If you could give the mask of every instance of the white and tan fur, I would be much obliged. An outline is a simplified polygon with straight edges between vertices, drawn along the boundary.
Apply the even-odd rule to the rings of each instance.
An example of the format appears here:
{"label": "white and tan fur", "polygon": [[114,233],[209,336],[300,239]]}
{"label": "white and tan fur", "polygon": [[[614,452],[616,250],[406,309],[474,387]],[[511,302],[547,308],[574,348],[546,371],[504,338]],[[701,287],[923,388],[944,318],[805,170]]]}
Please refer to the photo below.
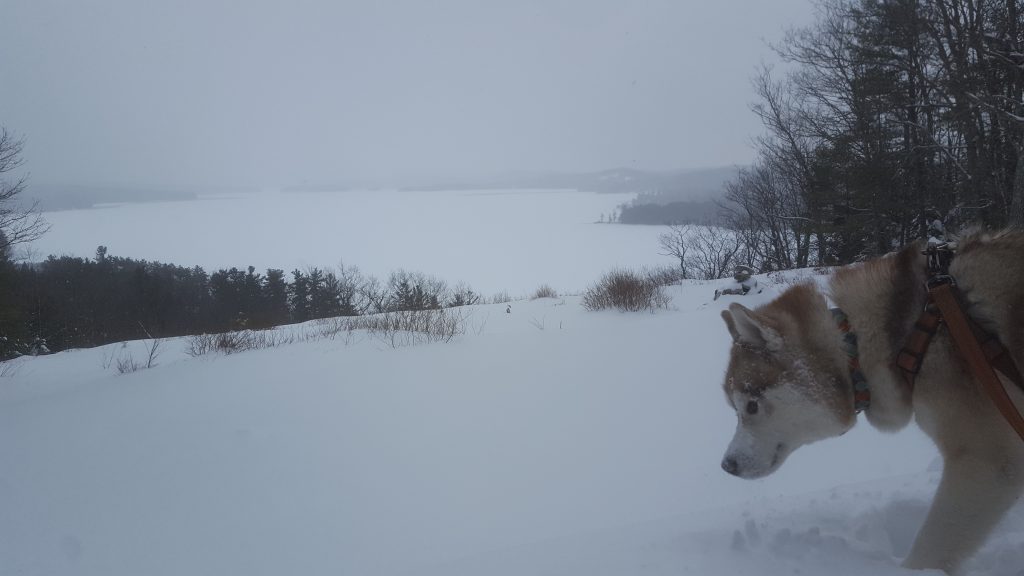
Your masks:
{"label": "white and tan fur", "polygon": [[[945,460],[942,479],[927,518],[904,565],[913,568],[937,568],[952,573],[982,545],[990,531],[1024,491],[1024,444],[975,382],[944,327],[935,336],[912,390],[893,363],[926,302],[925,263],[919,243],[890,256],[837,271],[830,284],[832,301],[845,312],[858,339],[860,364],[871,389],[871,404],[864,414],[872,425],[884,431],[898,431],[913,418],[935,442]],[[724,386],[728,402],[737,410],[738,428],[722,462],[727,472],[750,479],[772,473],[798,446],[844,433],[856,423],[852,385],[840,333],[820,291],[810,283],[792,287],[770,303],[752,311],[734,302],[722,315],[734,340]],[[1016,364],[1024,370],[1024,232],[1005,232],[997,234],[978,234],[963,238],[950,270],[966,300],[968,313],[1007,346]],[[1024,407],[1024,393],[1013,384],[1003,380],[1017,407]]]}

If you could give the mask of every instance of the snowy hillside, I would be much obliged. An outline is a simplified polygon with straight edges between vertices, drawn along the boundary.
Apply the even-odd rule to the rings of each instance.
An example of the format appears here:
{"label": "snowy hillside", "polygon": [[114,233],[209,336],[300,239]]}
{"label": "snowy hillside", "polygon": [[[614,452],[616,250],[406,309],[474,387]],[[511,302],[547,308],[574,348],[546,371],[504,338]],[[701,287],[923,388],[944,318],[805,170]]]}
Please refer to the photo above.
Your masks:
{"label": "snowy hillside", "polygon": [[[802,448],[776,474],[761,481],[738,480],[722,472],[718,464],[734,429],[734,417],[720,389],[730,339],[718,314],[730,298],[712,302],[713,282],[671,288],[673,310],[650,313],[584,312],[577,297],[528,301],[464,308],[466,332],[450,342],[402,346],[362,333],[227,355],[188,356],[186,338],[164,342],[155,367],[121,375],[115,369],[118,358],[144,361],[144,342],[135,342],[23,360],[5,368],[0,387],[0,574],[39,575],[456,575],[901,574],[898,564],[921,522],[938,477],[936,449],[916,428],[886,437],[862,423],[842,438]],[[1024,511],[1018,507],[967,569],[978,576],[1017,576],[1024,565]],[[743,301],[750,305],[773,296],[776,286]],[[309,333],[310,325],[281,328],[283,333]]]}

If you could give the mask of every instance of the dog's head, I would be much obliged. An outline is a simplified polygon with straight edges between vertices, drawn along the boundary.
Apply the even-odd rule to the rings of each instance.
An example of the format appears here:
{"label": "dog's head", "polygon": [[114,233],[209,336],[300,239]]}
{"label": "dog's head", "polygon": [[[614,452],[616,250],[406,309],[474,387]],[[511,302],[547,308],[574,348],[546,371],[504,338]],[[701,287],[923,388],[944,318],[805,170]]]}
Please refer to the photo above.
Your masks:
{"label": "dog's head", "polygon": [[754,311],[735,303],[721,313],[733,338],[731,356],[724,384],[727,401],[736,411],[738,422],[735,434],[722,461],[723,470],[744,478],[759,478],[774,472],[797,447],[829,437],[841,435],[854,424],[852,392],[837,345],[837,333],[820,292],[808,286],[796,286],[774,302]]}

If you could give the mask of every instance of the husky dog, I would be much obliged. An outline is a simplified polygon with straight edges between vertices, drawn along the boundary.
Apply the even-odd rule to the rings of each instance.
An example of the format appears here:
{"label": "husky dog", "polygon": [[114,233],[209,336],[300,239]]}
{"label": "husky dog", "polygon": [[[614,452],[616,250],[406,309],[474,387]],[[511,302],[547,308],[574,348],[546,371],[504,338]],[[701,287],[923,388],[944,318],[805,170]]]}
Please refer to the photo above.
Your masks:
{"label": "husky dog", "polygon": [[[721,465],[726,472],[744,478],[759,478],[774,472],[797,447],[848,431],[856,421],[854,379],[865,379],[870,391],[870,404],[865,411],[868,422],[884,431],[897,431],[912,419],[934,440],[944,459],[943,475],[933,503],[904,566],[911,568],[937,568],[952,573],[978,549],[996,523],[1024,491],[1024,443],[977,384],[944,326],[934,336],[912,390],[894,363],[927,301],[924,244],[918,243],[883,258],[839,270],[830,281],[831,299],[843,312],[857,337],[860,375],[849,370],[851,354],[821,291],[811,284],[796,285],[756,311],[735,303],[721,313],[734,341],[724,385],[727,400],[737,413],[738,426]],[[963,296],[965,311],[1007,347],[1014,362],[1024,370],[1024,231],[974,235],[963,238],[950,269]],[[1024,393],[1000,375],[1017,407],[1024,407]]]}

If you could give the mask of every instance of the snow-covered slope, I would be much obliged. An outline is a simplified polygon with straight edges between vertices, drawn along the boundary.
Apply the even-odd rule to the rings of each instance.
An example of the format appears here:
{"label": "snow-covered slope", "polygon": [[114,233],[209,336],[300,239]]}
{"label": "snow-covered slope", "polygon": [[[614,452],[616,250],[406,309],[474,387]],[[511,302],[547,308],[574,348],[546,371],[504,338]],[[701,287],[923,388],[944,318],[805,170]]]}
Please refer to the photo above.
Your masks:
{"label": "snow-covered slope", "polygon": [[[184,339],[166,341],[154,368],[118,375],[115,359],[144,356],[142,341],[21,360],[0,377],[0,574],[153,575],[406,574],[410,575],[661,574],[899,574],[898,560],[914,537],[937,481],[936,450],[916,428],[885,436],[862,424],[841,438],[802,448],[776,474],[759,482],[734,479],[720,470],[719,462],[735,423],[719,388],[730,341],[718,313],[729,300],[711,301],[714,284],[691,283],[671,289],[674,309],[653,314],[587,313],[575,297],[518,302],[462,309],[468,331],[451,342],[397,347],[364,333],[229,355],[187,356]],[[1017,576],[1024,565],[1024,513],[1017,509],[968,568],[980,575]],[[774,295],[771,289],[743,301],[750,305]]]}

